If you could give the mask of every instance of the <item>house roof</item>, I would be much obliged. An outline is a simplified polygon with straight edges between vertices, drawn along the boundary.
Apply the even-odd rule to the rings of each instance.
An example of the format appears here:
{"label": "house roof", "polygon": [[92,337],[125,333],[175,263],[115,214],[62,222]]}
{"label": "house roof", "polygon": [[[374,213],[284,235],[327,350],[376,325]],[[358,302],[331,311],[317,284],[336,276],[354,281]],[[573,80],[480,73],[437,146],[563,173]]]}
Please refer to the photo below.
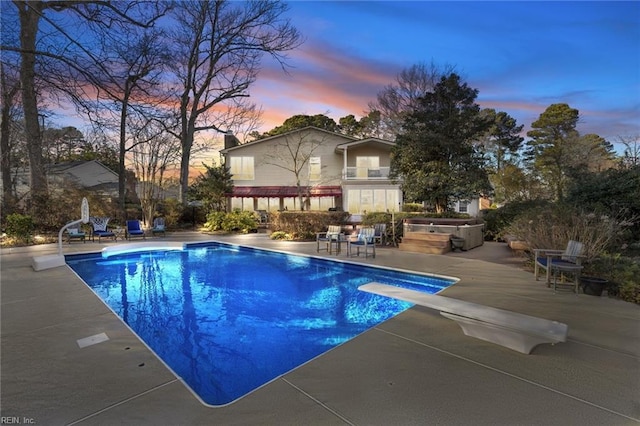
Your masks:
{"label": "house roof", "polygon": [[394,146],[395,142],[390,141],[376,138],[365,138],[367,139],[356,140],[341,144],[336,146],[336,151],[341,152],[348,148],[361,145],[370,145],[374,144],[386,146],[390,148]]}
{"label": "house roof", "polygon": [[87,167],[96,166],[101,169],[104,169],[105,172],[113,175],[117,177],[117,173],[97,160],[77,160],[75,161],[71,161],[53,164],[47,166],[50,173],[72,172],[76,169],[80,167]]}
{"label": "house roof", "polygon": [[325,130],[317,127],[312,126],[308,126],[303,128],[292,130],[292,131],[276,135],[260,139],[243,144],[228,148],[220,150],[220,154],[225,154],[234,150],[261,143],[267,142],[276,139],[289,136],[293,134],[311,130],[324,133],[331,135],[336,136],[352,141],[357,141],[357,138],[338,133]]}
{"label": "house roof", "polygon": [[[298,196],[298,188],[295,186],[234,186],[231,193],[225,194],[229,197],[248,198],[259,198],[263,197],[274,198],[293,198]],[[340,186],[317,186],[315,187],[302,187],[305,194],[307,193],[312,197],[342,196],[342,191]]]}

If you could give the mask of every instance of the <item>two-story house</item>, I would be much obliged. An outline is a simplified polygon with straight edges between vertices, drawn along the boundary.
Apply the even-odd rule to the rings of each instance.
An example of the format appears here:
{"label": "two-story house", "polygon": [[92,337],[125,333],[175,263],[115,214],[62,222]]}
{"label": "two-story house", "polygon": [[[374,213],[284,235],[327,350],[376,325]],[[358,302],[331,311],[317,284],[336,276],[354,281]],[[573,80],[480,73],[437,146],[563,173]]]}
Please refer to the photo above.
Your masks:
{"label": "two-story house", "polygon": [[234,187],[232,193],[228,194],[229,207],[245,210],[301,210],[301,206],[306,210],[322,210],[335,209],[347,211],[353,214],[381,211],[399,211],[402,203],[402,192],[398,183],[394,183],[389,179],[390,157],[393,142],[374,138],[360,139],[311,127],[301,129],[239,145],[231,135],[226,135],[224,148],[221,152],[224,164],[231,170]]}

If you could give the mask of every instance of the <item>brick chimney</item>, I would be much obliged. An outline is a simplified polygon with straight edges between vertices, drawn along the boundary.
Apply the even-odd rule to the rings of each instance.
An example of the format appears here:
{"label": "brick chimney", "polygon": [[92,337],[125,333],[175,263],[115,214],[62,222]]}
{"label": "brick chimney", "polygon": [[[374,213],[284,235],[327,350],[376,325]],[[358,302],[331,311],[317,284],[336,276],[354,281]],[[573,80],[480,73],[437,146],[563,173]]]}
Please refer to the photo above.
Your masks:
{"label": "brick chimney", "polygon": [[224,149],[227,149],[239,145],[239,140],[234,136],[233,132],[229,130],[225,133],[224,138]]}

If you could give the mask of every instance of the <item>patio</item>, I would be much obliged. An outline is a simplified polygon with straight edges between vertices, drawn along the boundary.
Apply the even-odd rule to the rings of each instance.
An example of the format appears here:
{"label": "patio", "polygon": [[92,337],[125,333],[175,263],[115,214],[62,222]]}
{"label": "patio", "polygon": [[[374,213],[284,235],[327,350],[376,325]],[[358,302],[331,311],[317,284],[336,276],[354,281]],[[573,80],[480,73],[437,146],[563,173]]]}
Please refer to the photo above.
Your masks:
{"label": "patio", "polygon": [[[609,298],[554,291],[522,269],[505,244],[489,243],[468,252],[431,255],[380,247],[375,258],[350,258],[357,262],[460,277],[460,282],[441,293],[450,297],[567,323],[570,331],[567,343],[537,346],[529,356],[464,335],[456,323],[427,308],[415,307],[281,377],[227,407],[206,408],[122,322],[65,266],[35,273],[31,267],[31,256],[56,253],[56,245],[1,250],[1,402],[3,423],[16,419],[39,424],[226,425],[384,425],[439,424],[508,425],[627,425],[640,423],[640,309],[635,305]],[[336,254],[316,253],[316,243],[272,241],[263,234],[214,236],[191,232],[169,235],[161,240],[188,241],[218,240],[332,258]],[[65,253],[95,251],[114,242],[63,245]],[[80,349],[76,341],[104,332],[110,340]]]}

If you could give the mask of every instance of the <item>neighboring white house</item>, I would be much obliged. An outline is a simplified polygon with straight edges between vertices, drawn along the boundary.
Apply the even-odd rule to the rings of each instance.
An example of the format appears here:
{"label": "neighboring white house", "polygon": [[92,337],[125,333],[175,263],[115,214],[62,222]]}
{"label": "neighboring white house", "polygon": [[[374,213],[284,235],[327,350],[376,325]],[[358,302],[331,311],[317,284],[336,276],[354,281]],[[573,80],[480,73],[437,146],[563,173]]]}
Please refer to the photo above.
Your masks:
{"label": "neighboring white house", "polygon": [[118,197],[118,174],[97,160],[90,161],[76,161],[57,164],[49,166],[48,173],[50,183],[55,183],[63,185],[65,181],[72,180],[78,186],[107,197]]}
{"label": "neighboring white house", "polygon": [[[359,139],[313,127],[308,127],[283,134],[262,139],[238,146],[233,136],[227,135],[225,139],[225,147],[221,152],[224,164],[230,169],[234,185],[233,192],[229,194],[229,207],[245,210],[300,210],[295,170],[299,169],[298,178],[304,194],[305,209],[314,210],[339,209],[355,214],[380,211],[397,211],[401,210],[402,196],[400,185],[389,180],[390,156],[394,142],[373,138]],[[296,162],[303,165],[295,167]]]}
{"label": "neighboring white house", "polygon": [[457,201],[453,203],[453,208],[455,212],[469,214],[470,216],[475,217],[479,216],[481,210],[490,208],[491,203],[489,199],[485,198],[473,198],[475,199]]}

